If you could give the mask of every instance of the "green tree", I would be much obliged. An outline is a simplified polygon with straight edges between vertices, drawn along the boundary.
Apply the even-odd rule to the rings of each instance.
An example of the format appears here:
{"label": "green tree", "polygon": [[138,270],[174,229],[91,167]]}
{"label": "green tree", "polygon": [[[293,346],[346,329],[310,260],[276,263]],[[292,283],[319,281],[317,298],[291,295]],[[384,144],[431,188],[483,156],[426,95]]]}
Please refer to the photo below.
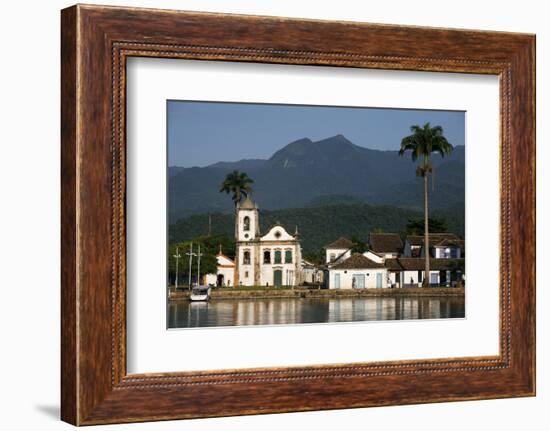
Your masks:
{"label": "green tree", "polygon": [[306,252],[303,256],[303,259],[314,264],[316,264],[320,265],[325,263],[325,250],[323,249],[318,249],[314,251],[310,251]]}
{"label": "green tree", "polygon": [[232,192],[232,199],[234,203],[235,207],[241,201],[243,197],[247,197],[252,191],[251,185],[254,181],[244,172],[242,172],[235,170],[226,175],[226,177],[222,184],[220,189],[220,193],[224,192],[228,194]]}
{"label": "green tree", "polygon": [[449,154],[453,151],[453,146],[448,141],[443,134],[443,130],[441,126],[431,127],[429,122],[422,127],[418,125],[413,125],[410,129],[412,134],[403,138],[400,145],[399,155],[402,156],[408,151],[410,151],[412,161],[416,163],[418,159],[420,162],[416,170],[416,175],[423,178],[424,188],[424,236],[425,258],[425,275],[423,283],[425,287],[429,286],[430,262],[429,243],[428,178],[432,171],[431,156],[433,152],[438,153],[443,157]]}
{"label": "green tree", "polygon": [[[448,231],[447,221],[443,218],[435,218],[429,217],[428,220],[429,232],[434,233],[444,233]],[[414,219],[409,219],[406,226],[406,233],[412,235],[420,235],[424,230],[424,220],[421,218],[416,218]]]}
{"label": "green tree", "polygon": [[200,241],[207,250],[211,253],[216,254],[221,251],[224,255],[230,258],[234,258],[235,246],[235,241],[226,235],[216,235],[214,236],[205,236],[195,237],[194,241]]}
{"label": "green tree", "polygon": [[365,252],[369,249],[367,243],[359,238],[357,235],[352,235],[350,239],[353,243],[352,250],[351,248],[352,253],[361,253],[361,254]]}

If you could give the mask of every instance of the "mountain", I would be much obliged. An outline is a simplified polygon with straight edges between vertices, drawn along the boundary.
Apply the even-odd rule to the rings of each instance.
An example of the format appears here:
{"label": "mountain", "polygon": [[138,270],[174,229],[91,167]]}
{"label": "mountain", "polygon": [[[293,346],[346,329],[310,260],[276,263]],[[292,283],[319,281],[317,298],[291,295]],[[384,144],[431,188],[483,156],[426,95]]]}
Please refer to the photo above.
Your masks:
{"label": "mountain", "polygon": [[[362,203],[319,206],[312,208],[290,208],[274,210],[260,210],[260,227],[261,233],[265,233],[271,225],[280,222],[291,234],[298,227],[304,254],[308,255],[318,253],[322,247],[342,236],[350,238],[354,236],[365,241],[368,237],[369,232],[377,230],[388,232],[404,232],[408,221],[412,219],[422,218],[422,212],[403,208],[384,206],[373,206]],[[186,241],[207,234],[209,229],[209,218],[207,214],[189,216],[181,219],[169,226],[169,237],[170,243]],[[223,235],[229,238],[233,238],[234,232],[234,217],[232,213],[218,213],[210,214],[210,227],[212,236]],[[464,210],[462,206],[445,210],[438,210],[433,212],[432,216],[445,218],[450,232],[464,236]]]}
{"label": "mountain", "polygon": [[[379,205],[387,205],[421,211],[423,203],[422,181],[414,175],[416,167],[409,157],[400,157],[397,151],[383,151],[370,149],[365,145],[356,145],[341,134],[318,141],[305,138],[290,143],[276,152],[268,160],[250,159],[233,162],[219,162],[209,166],[188,168],[169,167],[169,215],[171,221],[194,214],[209,212],[229,212],[233,209],[230,197],[218,191],[227,173],[235,169],[246,172],[254,181],[253,196],[261,209],[270,210],[318,206],[319,199],[325,206],[333,196],[338,203],[346,202],[345,197],[350,197],[350,203],[365,203]],[[435,186],[431,194],[430,209],[441,209],[464,205],[464,146],[457,146],[451,155],[443,159],[434,154]]]}
{"label": "mountain", "polygon": [[261,168],[266,164],[266,160],[260,159],[245,159],[235,162],[218,162],[209,166],[212,168],[218,168],[228,170],[242,170],[246,171]]}

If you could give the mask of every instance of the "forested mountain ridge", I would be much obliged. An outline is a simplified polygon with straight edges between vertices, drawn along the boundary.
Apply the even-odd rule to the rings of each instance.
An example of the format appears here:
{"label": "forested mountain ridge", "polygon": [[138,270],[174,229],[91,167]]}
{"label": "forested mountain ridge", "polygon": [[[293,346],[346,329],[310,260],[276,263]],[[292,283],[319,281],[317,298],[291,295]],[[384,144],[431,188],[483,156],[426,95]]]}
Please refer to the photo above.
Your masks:
{"label": "forested mountain ridge", "polygon": [[[423,202],[422,181],[414,175],[416,167],[409,158],[399,157],[397,151],[379,151],[356,145],[340,134],[317,142],[305,138],[289,143],[266,160],[258,159],[248,159],[235,162],[220,162],[204,167],[185,168],[175,166],[169,167],[169,215],[171,222],[191,215],[217,212],[231,213],[233,206],[227,195],[219,193],[219,188],[227,173],[236,169],[247,173],[253,180],[253,198],[262,210],[274,210],[288,208],[303,208],[313,206],[320,200],[325,204],[330,204],[330,198],[339,196],[337,204],[347,203],[341,197],[349,196],[349,203],[362,203],[376,205],[387,205],[421,211]],[[433,162],[435,174],[434,184],[430,186],[430,208],[436,210],[464,206],[464,166],[465,148],[458,145],[450,156],[442,158],[434,153]]]}
{"label": "forested mountain ridge", "polygon": [[[362,241],[367,241],[369,233],[375,231],[405,233],[407,223],[414,219],[420,219],[424,216],[420,211],[388,206],[373,206],[362,203],[347,204],[271,210],[260,210],[260,226],[261,234],[265,234],[270,226],[280,222],[292,235],[297,227],[304,255],[318,253],[323,247],[341,236],[350,238],[355,237]],[[170,243],[180,242],[208,235],[209,231],[212,236],[224,236],[231,240],[234,236],[234,213],[217,213],[194,215],[181,219],[169,226],[169,239]],[[443,210],[434,210],[429,216],[446,220],[448,231],[464,236],[464,207],[456,207]]]}

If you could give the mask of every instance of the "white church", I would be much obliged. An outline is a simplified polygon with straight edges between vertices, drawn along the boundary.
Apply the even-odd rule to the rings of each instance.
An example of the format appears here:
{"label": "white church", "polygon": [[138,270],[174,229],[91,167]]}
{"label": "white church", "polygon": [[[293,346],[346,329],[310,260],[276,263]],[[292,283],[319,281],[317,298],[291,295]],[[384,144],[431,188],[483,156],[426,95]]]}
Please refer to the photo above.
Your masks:
{"label": "white church", "polygon": [[302,268],[303,264],[297,226],[294,235],[287,232],[283,226],[278,223],[269,228],[265,235],[260,234],[259,212],[257,206],[248,196],[244,201],[239,203],[236,208],[235,231],[236,248],[235,253],[235,262],[220,252],[217,257],[218,263],[218,274],[208,274],[205,279],[208,284],[220,286],[295,286],[303,283]]}

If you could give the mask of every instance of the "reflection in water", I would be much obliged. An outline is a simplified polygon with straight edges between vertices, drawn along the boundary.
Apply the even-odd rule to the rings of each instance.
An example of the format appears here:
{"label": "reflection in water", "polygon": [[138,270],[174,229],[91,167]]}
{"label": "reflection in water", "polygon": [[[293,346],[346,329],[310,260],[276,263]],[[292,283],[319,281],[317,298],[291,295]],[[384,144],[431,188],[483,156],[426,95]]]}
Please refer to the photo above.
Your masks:
{"label": "reflection in water", "polygon": [[215,300],[208,303],[181,301],[168,303],[168,328],[174,328],[286,324],[347,322],[358,321],[421,319],[454,318],[463,318],[465,314],[464,297],[371,297],[367,298],[294,298]]}

